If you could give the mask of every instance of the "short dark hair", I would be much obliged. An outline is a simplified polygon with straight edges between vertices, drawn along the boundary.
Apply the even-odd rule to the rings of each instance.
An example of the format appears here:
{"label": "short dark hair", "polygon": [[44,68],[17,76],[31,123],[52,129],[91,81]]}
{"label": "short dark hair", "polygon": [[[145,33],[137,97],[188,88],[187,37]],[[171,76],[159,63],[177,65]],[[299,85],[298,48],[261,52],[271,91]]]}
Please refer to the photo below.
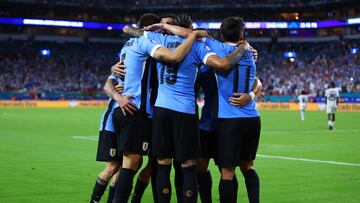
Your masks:
{"label": "short dark hair", "polygon": [[192,23],[193,23],[190,16],[189,15],[184,13],[182,13],[174,15],[174,25],[175,25],[186,28],[192,28]]}
{"label": "short dark hair", "polygon": [[335,88],[336,86],[335,82],[331,82],[330,85],[331,88]]}
{"label": "short dark hair", "polygon": [[161,22],[160,21],[160,17],[158,15],[151,13],[145,13],[147,14],[143,14],[139,19],[138,25],[140,29],[141,28],[142,28],[153,24]]}
{"label": "short dark hair", "polygon": [[175,18],[175,14],[164,14],[166,15],[162,15],[161,18],[170,18],[174,19]]}
{"label": "short dark hair", "polygon": [[221,33],[225,41],[236,42],[240,40],[240,34],[243,32],[245,24],[244,23],[243,19],[239,17],[227,17],[229,18],[225,18],[222,22],[220,28]]}

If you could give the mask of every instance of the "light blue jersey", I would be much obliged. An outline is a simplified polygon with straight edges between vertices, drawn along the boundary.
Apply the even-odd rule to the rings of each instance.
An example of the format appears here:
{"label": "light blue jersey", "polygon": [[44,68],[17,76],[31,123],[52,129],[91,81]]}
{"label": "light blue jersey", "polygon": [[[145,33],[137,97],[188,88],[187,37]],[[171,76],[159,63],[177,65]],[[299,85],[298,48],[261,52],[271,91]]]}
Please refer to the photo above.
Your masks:
{"label": "light blue jersey", "polygon": [[[199,65],[206,62],[207,58],[214,53],[202,42],[194,42],[192,48],[182,62],[178,64],[170,64],[159,61],[157,66],[159,86],[157,99],[155,105],[156,107],[160,107],[183,113],[191,114],[195,114],[196,110],[195,93],[194,89],[196,76],[197,74]],[[151,32],[145,32],[144,36],[172,50],[179,46],[186,39],[171,35],[167,35]]]}
{"label": "light blue jersey", "polygon": [[[106,110],[103,114],[102,118],[100,122],[100,127],[99,131],[107,131],[115,133],[115,131],[113,123],[113,113],[117,103],[115,100],[111,99],[109,99],[108,106]],[[112,79],[116,81],[116,84],[122,84],[123,82],[123,80],[119,77],[117,77],[113,72],[108,78],[108,79]]]}
{"label": "light blue jersey", "polygon": [[[152,109],[150,105],[150,76],[152,56],[161,45],[155,43],[144,37],[137,38],[132,38],[127,41],[122,49],[120,54],[121,58],[124,58],[124,63],[126,67],[126,74],[124,82],[124,89],[123,96],[134,96],[130,101],[135,104],[139,111],[143,111],[151,115],[152,113]],[[116,108],[118,105],[116,103]]]}
{"label": "light blue jersey", "polygon": [[[233,105],[228,102],[229,98],[233,96],[234,93],[249,93],[251,89],[254,82],[256,71],[256,67],[252,51],[246,51],[238,63],[228,71],[215,71],[216,75],[217,82],[218,88],[218,118],[237,118],[258,117],[259,113],[256,108],[256,104],[255,101],[252,101],[240,108]],[[214,39],[206,38],[205,44],[214,50],[219,57],[223,57],[227,55],[236,49],[236,45],[232,45],[220,42]]]}
{"label": "light blue jersey", "polygon": [[217,106],[217,86],[215,77],[214,70],[204,65],[203,64],[199,70],[199,73],[196,81],[197,85],[201,87],[204,94],[204,100],[205,102],[201,112],[201,117],[199,121],[199,128],[206,131],[217,131],[218,129]]}

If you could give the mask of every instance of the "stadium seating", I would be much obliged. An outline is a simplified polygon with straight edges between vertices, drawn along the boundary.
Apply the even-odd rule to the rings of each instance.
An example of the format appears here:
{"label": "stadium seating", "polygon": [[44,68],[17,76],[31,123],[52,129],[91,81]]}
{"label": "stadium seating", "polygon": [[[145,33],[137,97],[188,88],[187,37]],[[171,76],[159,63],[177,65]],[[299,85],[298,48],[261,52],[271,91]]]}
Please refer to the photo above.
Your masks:
{"label": "stadium seating", "polygon": [[[110,72],[111,65],[117,62],[117,55],[122,45],[105,43],[66,43],[44,42],[18,41],[10,40],[2,43],[0,50],[0,83],[5,85],[0,85],[0,98],[5,99],[59,99],[63,98],[68,99],[76,98],[80,99],[99,98],[105,98],[101,88]],[[268,95],[298,95],[303,89],[314,96],[322,96],[330,81],[335,81],[344,93],[360,92],[360,58],[359,54],[352,54],[349,48],[357,46],[356,41],[345,40],[331,43],[279,43],[275,44],[267,43],[254,43],[253,45],[259,52],[259,60],[257,64],[257,74],[263,83],[263,94],[265,101]],[[298,54],[293,61],[283,56],[283,51],[294,51]],[[51,50],[51,56],[43,56],[39,53],[41,49]]]}

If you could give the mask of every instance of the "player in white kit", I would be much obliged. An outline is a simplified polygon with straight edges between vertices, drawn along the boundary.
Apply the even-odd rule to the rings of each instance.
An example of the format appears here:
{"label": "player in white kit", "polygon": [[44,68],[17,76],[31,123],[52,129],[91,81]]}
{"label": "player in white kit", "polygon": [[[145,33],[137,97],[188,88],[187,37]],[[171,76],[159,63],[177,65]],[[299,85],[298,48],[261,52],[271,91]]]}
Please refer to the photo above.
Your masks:
{"label": "player in white kit", "polygon": [[301,119],[303,122],[305,118],[304,117],[305,112],[307,103],[308,103],[308,99],[309,95],[307,95],[306,96],[305,91],[301,91],[301,93],[298,97],[299,104],[300,106]]}
{"label": "player in white kit", "polygon": [[326,104],[326,112],[328,116],[328,120],[329,130],[333,130],[334,129],[335,117],[335,113],[337,109],[339,100],[339,96],[340,88],[338,88],[336,87],[334,82],[333,81],[330,85],[330,89],[329,87],[325,92]]}

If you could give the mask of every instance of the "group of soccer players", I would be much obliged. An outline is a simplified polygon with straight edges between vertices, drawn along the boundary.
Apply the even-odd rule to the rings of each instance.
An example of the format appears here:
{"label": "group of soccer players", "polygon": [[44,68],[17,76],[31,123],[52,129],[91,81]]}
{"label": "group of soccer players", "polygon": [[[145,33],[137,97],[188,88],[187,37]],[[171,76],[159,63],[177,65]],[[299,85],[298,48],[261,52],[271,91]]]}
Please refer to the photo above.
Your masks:
{"label": "group of soccer players", "polygon": [[[234,169],[239,166],[245,180],[249,202],[259,202],[259,178],[254,168],[254,162],[258,146],[261,126],[260,117],[255,104],[255,94],[262,84],[255,78],[256,70],[255,61],[257,54],[243,38],[244,24],[241,18],[231,17],[224,19],[221,25],[221,33],[225,43],[212,39],[207,31],[199,29],[192,29],[192,20],[187,14],[179,14],[161,19],[156,14],[145,14],[139,19],[138,28],[126,27],[123,32],[133,35],[125,44],[120,53],[120,62],[114,65],[104,88],[110,99],[108,107],[103,115],[100,127],[97,160],[106,162],[105,168],[98,176],[89,202],[99,202],[111,178],[108,202],[118,203],[128,202],[133,188],[133,178],[141,167],[144,154],[148,154],[148,164],[139,174],[133,193],[131,202],[139,202],[151,178],[154,202],[171,202],[171,189],[170,172],[173,163],[175,170],[175,188],[178,202],[197,202],[198,192],[202,202],[212,202],[212,178],[208,169],[209,161],[212,157],[222,173],[219,186],[220,202],[229,203],[237,202],[237,180]],[[199,121],[196,96],[201,88],[204,94],[205,103]]]}

